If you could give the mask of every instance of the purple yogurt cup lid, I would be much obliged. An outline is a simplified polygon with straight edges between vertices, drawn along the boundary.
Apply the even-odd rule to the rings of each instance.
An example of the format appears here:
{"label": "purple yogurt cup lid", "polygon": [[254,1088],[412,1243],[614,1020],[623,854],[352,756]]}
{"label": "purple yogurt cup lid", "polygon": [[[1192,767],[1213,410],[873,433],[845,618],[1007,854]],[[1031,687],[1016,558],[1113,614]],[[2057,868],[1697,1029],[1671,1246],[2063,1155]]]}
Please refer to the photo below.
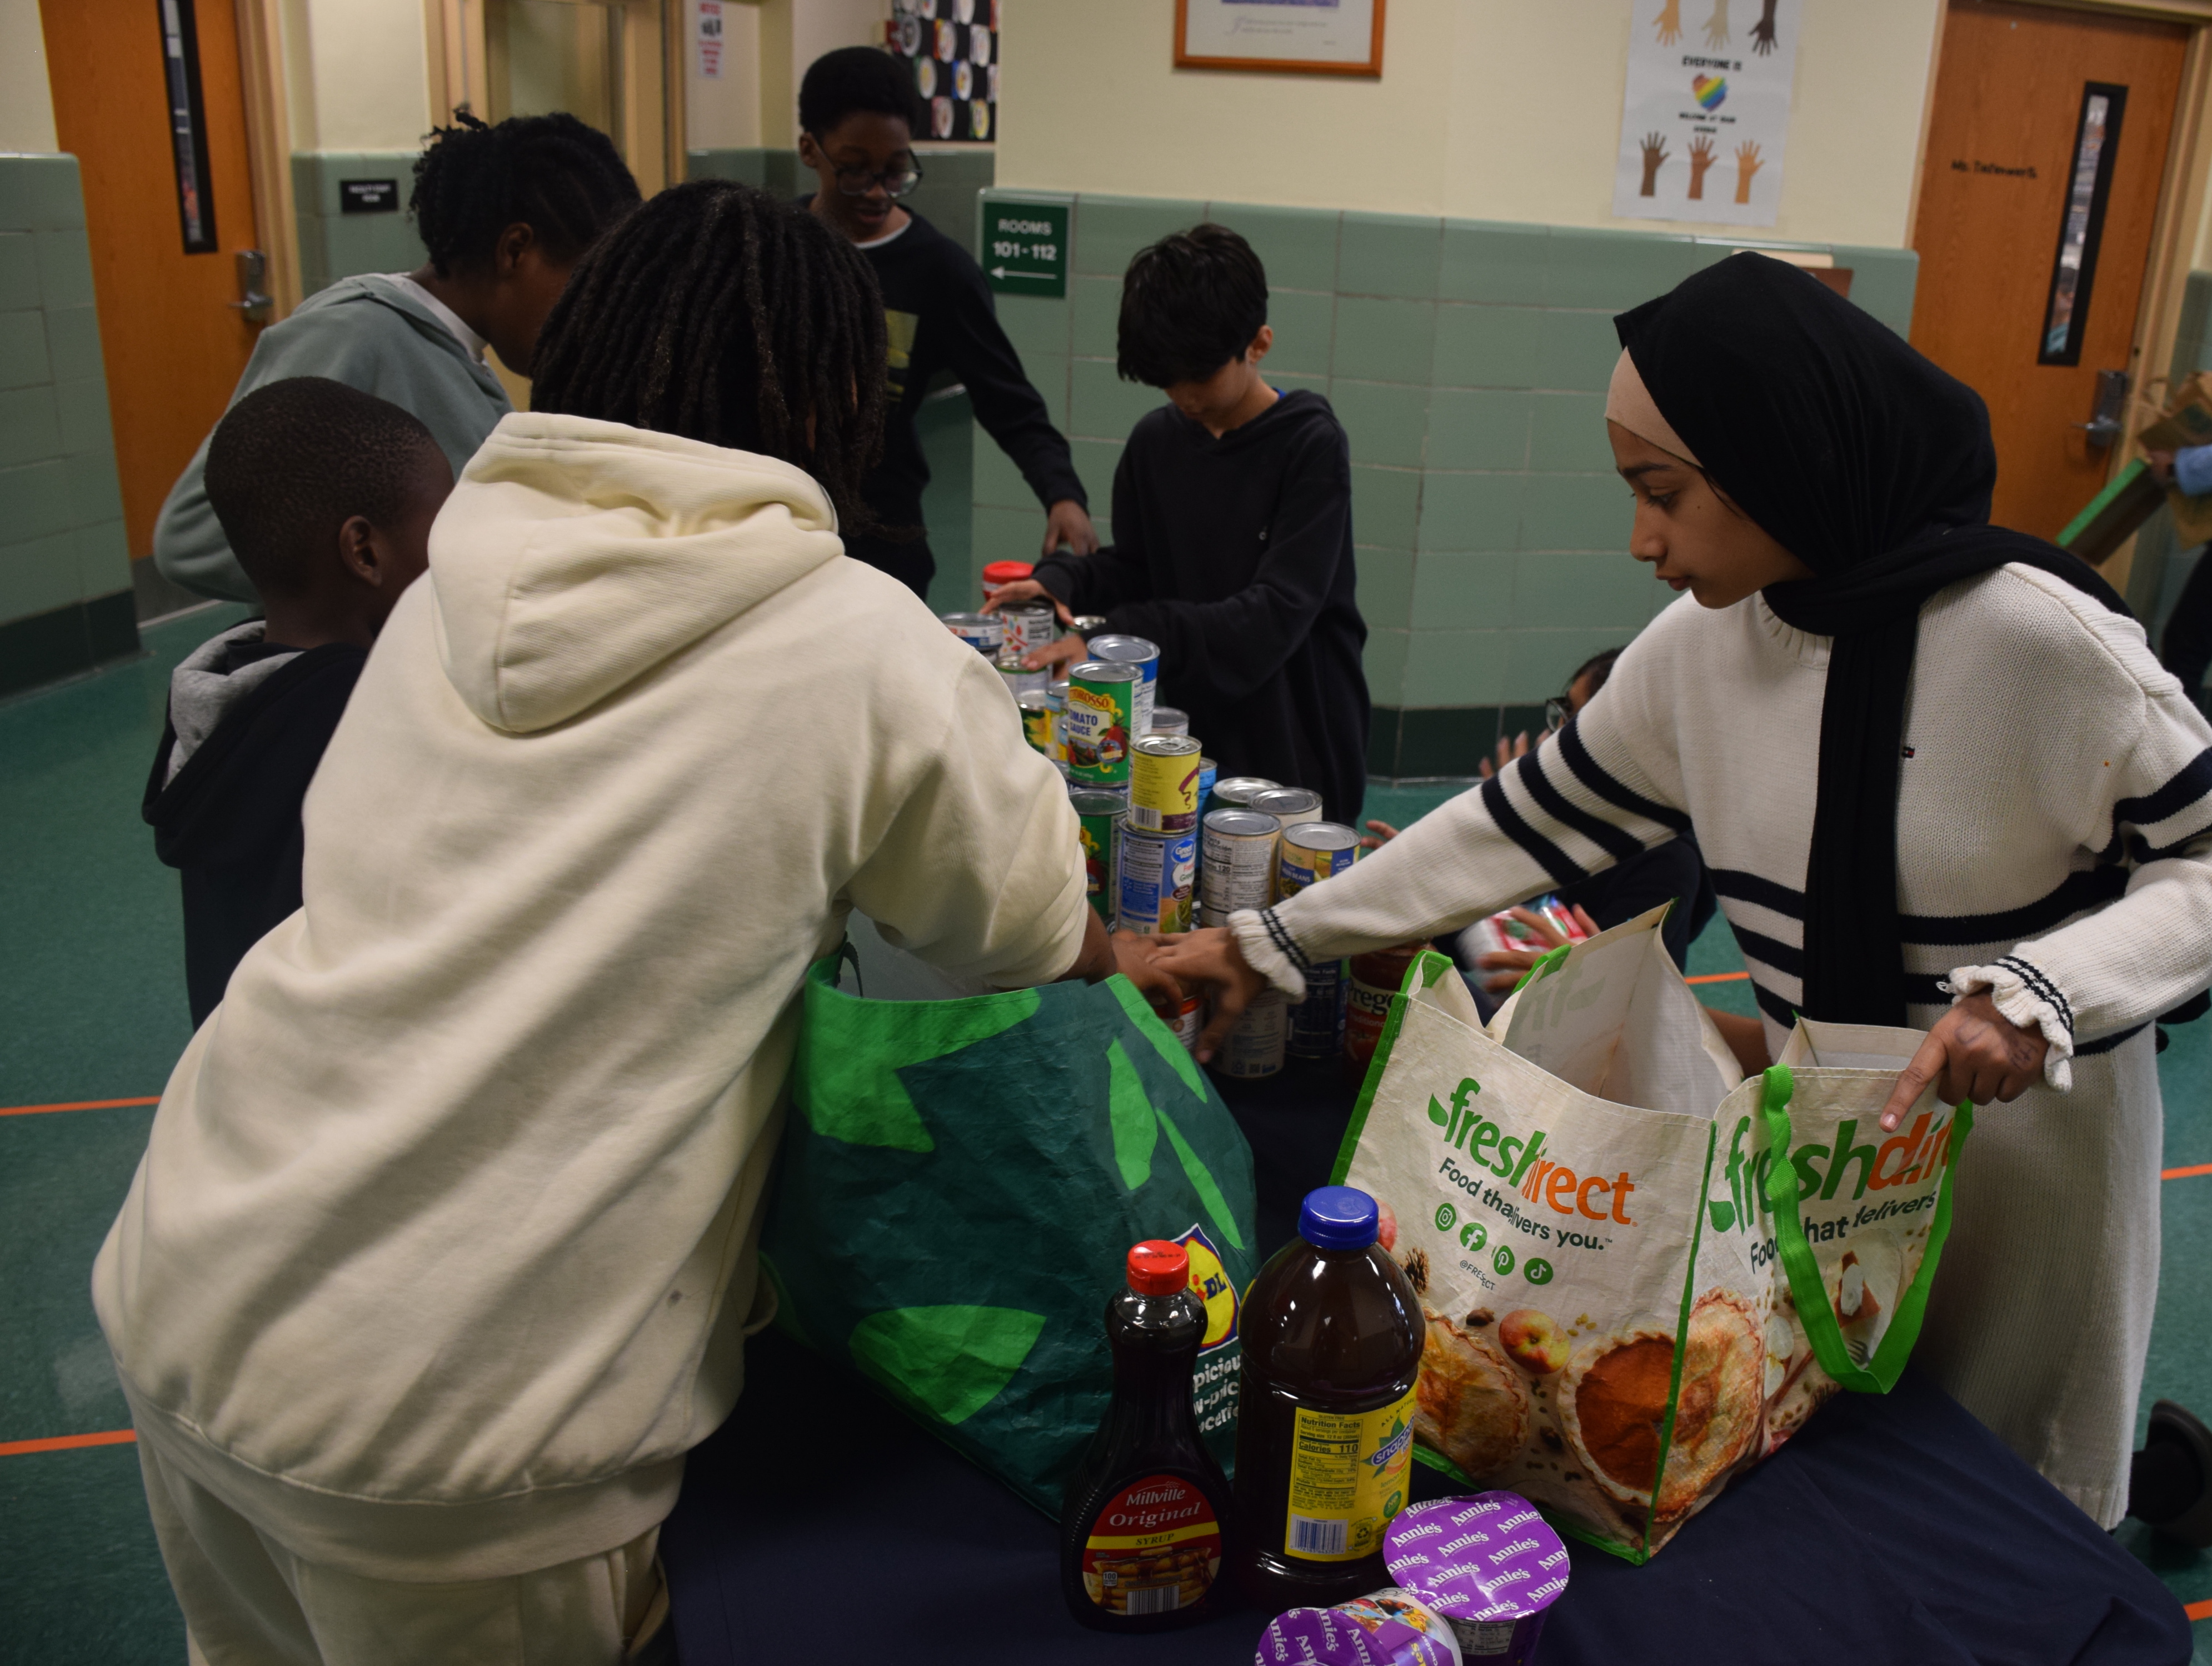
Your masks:
{"label": "purple yogurt cup lid", "polygon": [[1559,1536],[1525,1499],[1510,1492],[1498,1491],[1413,1505],[1397,1515],[1386,1533],[1383,1554],[1393,1578],[1450,1619],[1501,1621],[1543,1613],[1567,1585],[1571,1559]]}

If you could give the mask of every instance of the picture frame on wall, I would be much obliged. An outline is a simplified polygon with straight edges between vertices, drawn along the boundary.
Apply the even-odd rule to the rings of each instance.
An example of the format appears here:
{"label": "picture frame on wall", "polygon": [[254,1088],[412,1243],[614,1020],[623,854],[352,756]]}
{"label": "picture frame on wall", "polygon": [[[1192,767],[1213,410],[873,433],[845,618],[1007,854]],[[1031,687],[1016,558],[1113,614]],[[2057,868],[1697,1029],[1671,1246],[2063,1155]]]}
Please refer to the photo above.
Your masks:
{"label": "picture frame on wall", "polygon": [[1380,77],[1382,74],[1385,0],[1176,0],[1175,64],[1178,68],[1258,70]]}

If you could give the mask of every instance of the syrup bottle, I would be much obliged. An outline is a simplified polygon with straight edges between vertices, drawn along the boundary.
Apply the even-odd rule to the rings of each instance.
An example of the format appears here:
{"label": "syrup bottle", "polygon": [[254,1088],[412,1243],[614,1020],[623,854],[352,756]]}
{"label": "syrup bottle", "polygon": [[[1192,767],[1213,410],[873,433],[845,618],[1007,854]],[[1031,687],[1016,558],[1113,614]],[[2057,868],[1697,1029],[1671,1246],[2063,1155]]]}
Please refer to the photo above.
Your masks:
{"label": "syrup bottle", "polygon": [[1103,1315],[1115,1366],[1112,1402],[1067,1486],[1061,1525],[1061,1578],[1064,1599],[1079,1621],[1108,1631],[1146,1633],[1207,1618],[1218,1606],[1214,1590],[1222,1573],[1230,1500],[1227,1481],[1199,1431],[1193,1400],[1193,1366],[1207,1324],[1205,1309],[1190,1290],[1188,1253],[1180,1245],[1150,1239],[1128,1251],[1127,1287],[1109,1299]]}
{"label": "syrup bottle", "polygon": [[1298,1237],[1267,1261],[1246,1297],[1242,1316],[1243,1355],[1234,1491],[1241,1544],[1238,1574],[1249,1596],[1272,1614],[1296,1606],[1329,1607],[1392,1584],[1382,1557],[1383,1529],[1408,1499],[1414,1391],[1426,1330],[1418,1294],[1403,1271],[1376,1245],[1378,1210],[1372,1196],[1354,1188],[1332,1185],[1310,1192],[1302,1208]]}

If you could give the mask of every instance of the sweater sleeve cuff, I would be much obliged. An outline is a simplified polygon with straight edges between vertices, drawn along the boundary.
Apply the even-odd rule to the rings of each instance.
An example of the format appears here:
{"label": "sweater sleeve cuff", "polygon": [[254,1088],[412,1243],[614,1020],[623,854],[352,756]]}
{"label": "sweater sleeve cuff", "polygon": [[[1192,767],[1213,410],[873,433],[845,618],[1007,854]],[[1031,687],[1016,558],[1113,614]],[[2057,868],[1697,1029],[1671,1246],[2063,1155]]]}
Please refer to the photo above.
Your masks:
{"label": "sweater sleeve cuff", "polygon": [[1304,1000],[1306,991],[1303,972],[1310,963],[1273,909],[1262,912],[1246,910],[1231,913],[1228,923],[1245,962],[1267,979],[1271,984],[1294,1003]]}
{"label": "sweater sleeve cuff", "polygon": [[2048,1044],[2044,1063],[2045,1081],[2053,1090],[2063,1093],[2071,1090],[2070,1061],[2075,1051],[2072,1010],[2065,995],[2042,969],[2021,956],[2012,954],[1991,965],[1953,969],[1946,984],[1955,1003],[1985,991],[2001,1014],[2017,1027],[2039,1030]]}

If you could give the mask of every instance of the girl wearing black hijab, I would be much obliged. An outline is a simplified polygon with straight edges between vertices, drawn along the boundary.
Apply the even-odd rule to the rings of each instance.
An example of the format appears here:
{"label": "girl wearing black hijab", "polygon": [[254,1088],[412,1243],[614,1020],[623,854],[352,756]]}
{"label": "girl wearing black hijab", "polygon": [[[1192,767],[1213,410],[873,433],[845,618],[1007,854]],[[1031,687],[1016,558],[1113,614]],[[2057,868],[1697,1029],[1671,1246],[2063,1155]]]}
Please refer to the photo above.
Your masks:
{"label": "girl wearing black hijab", "polygon": [[1933,1080],[1944,1098],[2011,1103],[1978,1122],[1917,1356],[1959,1399],[2105,1526],[2126,1512],[2129,1447],[2157,1285],[2160,1110],[2151,1021],[2212,983],[2212,733],[2117,597],[2086,565],[2040,541],[1987,524],[1996,463],[1983,402],[1884,327],[1805,274],[1765,256],[1738,254],[1616,320],[1624,348],[1606,411],[1617,463],[1637,499],[1630,552],[1692,599],[1667,609],[1624,654],[1602,692],[1548,745],[1432,814],[1332,882],[1162,951],[1163,969],[1223,986],[1202,1054],[1265,983],[1302,996],[1304,966],[1440,933],[1694,828],[1750,971],[1772,1051],[1796,1016],[1929,1030],[1885,1112],[1885,1127]]}

